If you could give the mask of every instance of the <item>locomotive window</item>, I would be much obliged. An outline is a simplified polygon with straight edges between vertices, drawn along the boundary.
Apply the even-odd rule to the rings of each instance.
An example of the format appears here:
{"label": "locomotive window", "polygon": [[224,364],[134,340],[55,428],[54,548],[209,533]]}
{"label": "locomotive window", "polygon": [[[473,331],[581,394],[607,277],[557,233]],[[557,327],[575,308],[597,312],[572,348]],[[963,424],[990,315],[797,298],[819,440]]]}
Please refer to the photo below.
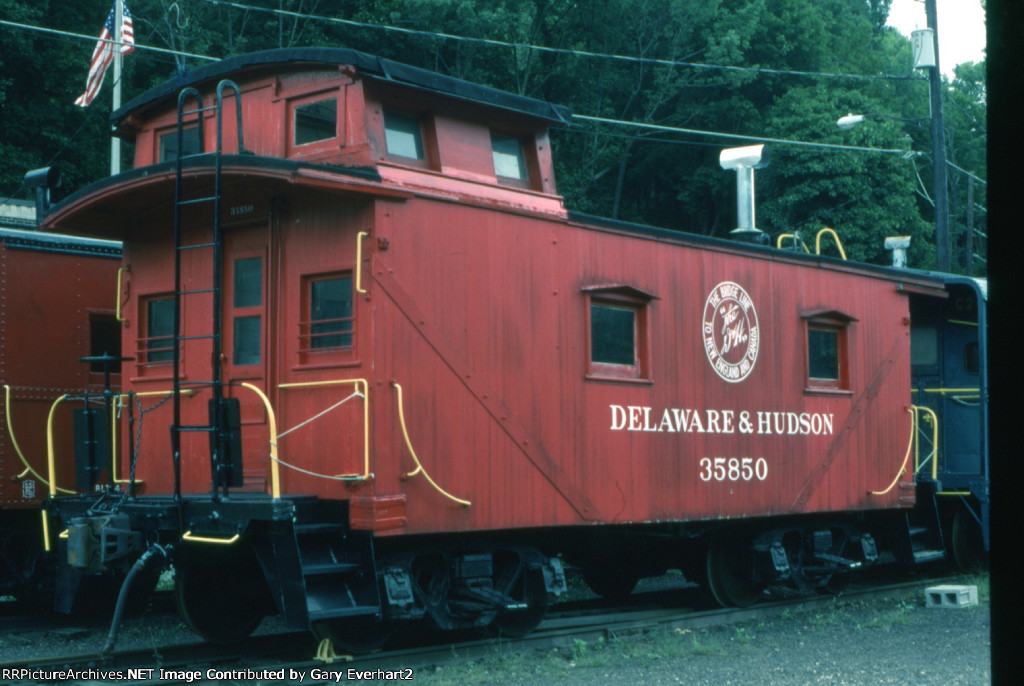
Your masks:
{"label": "locomotive window", "polygon": [[425,160],[420,118],[414,115],[389,110],[385,110],[384,114],[385,122],[385,134],[387,153],[391,155],[418,160]]}
{"label": "locomotive window", "polygon": [[977,342],[969,342],[964,348],[964,359],[965,371],[970,374],[978,374],[980,370],[979,347]]}
{"label": "locomotive window", "polygon": [[308,333],[305,337],[303,348],[309,350],[325,350],[351,347],[353,328],[352,305],[352,278],[348,276],[340,277],[310,279],[309,284],[309,312]]}
{"label": "locomotive window", "polygon": [[911,328],[911,359],[912,365],[938,365],[938,330],[933,326],[916,326]]}
{"label": "locomotive window", "polygon": [[295,107],[294,113],[294,145],[302,145],[322,140],[334,138],[337,132],[337,98],[331,98]]}
{"label": "locomotive window", "polygon": [[496,175],[501,181],[518,185],[525,185],[528,180],[528,173],[522,144],[520,140],[510,136],[492,132],[491,136],[493,160]]}
{"label": "locomotive window", "polygon": [[[159,136],[159,161],[175,161],[178,157],[177,131],[174,130]],[[199,144],[199,133],[197,125],[183,129],[183,155],[193,155],[201,152]]]}
{"label": "locomotive window", "polygon": [[139,342],[140,362],[147,364],[158,364],[172,362],[173,358],[174,301],[172,297],[159,297],[146,300],[144,304],[144,325],[145,337]]}

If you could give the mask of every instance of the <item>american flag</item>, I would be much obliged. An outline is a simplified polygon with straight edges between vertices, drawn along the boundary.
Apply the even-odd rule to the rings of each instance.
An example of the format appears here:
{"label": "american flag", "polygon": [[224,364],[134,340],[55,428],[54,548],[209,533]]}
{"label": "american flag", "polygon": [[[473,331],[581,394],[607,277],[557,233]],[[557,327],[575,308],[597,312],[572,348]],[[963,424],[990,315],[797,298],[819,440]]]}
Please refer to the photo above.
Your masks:
{"label": "american flag", "polygon": [[[114,28],[117,0],[111,9],[92,55],[85,92],[75,100],[75,104],[82,107],[88,106],[93,100],[100,89],[106,72],[109,66],[114,59],[117,39],[114,33]],[[134,51],[134,36],[131,16],[127,6],[122,3],[121,43],[120,53],[124,55]]]}

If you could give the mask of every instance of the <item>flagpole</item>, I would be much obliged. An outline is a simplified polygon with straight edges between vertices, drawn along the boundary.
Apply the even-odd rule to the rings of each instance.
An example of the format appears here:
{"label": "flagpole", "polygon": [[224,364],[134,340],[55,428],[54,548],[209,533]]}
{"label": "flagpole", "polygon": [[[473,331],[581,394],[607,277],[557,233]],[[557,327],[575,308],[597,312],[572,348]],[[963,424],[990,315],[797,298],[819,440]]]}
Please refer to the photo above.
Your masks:
{"label": "flagpole", "polygon": [[[115,0],[114,35],[116,42],[113,46],[114,52],[113,94],[112,111],[119,109],[121,105],[121,81],[122,59],[121,49],[123,38],[123,0]],[[111,138],[111,160],[110,164],[111,176],[120,173],[120,138],[114,134]]]}

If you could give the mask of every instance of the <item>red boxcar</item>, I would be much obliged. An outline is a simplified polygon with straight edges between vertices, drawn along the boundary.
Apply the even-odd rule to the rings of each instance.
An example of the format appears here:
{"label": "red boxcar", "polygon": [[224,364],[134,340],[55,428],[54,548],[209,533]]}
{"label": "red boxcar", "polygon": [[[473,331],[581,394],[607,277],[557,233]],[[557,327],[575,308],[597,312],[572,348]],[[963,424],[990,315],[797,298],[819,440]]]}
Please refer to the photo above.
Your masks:
{"label": "red boxcar", "polygon": [[[0,287],[3,301],[0,310],[0,381],[3,385],[3,426],[0,435],[0,594],[24,595],[38,586],[42,569],[39,506],[48,494],[46,425],[54,403],[61,395],[103,391],[104,383],[103,365],[79,362],[83,357],[119,354],[120,337],[115,315],[115,287],[121,246],[115,242],[47,234],[21,228],[0,228]],[[61,461],[55,483],[73,494],[76,482],[75,461]],[[70,430],[62,430],[55,434],[55,449],[64,455],[74,452]],[[57,409],[55,419],[66,424],[71,415],[67,407]]]}
{"label": "red boxcar", "polygon": [[[555,192],[547,127],[570,118],[565,109],[344,50],[290,50],[244,56],[206,67],[139,97],[114,115],[118,133],[135,141],[136,169],[79,191],[46,217],[51,229],[124,240],[125,386],[138,395],[142,438],[136,454],[121,454],[121,471],[135,475],[135,489],[110,510],[123,526],[125,560],[171,542],[185,617],[199,632],[222,641],[248,632],[267,611],[340,640],[379,634],[395,619],[428,616],[443,628],[492,623],[516,633],[540,619],[545,595],[565,587],[557,553],[581,566],[595,590],[628,593],[638,577],[676,566],[707,579],[722,602],[750,603],[769,579],[828,586],[887,547],[889,523],[874,516],[914,505],[908,292],[941,295],[942,284],[921,275],[572,215]],[[79,498],[57,499],[50,511],[68,527],[67,559],[79,571],[106,571],[121,562],[100,556],[95,527]],[[216,101],[217,114],[200,118],[192,111]]]}

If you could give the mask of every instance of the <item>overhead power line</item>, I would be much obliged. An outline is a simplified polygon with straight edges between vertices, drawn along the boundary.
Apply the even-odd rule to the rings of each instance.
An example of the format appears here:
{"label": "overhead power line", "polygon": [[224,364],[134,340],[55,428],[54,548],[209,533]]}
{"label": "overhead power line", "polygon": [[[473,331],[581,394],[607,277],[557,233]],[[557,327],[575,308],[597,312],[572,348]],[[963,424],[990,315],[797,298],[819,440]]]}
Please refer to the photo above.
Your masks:
{"label": "overhead power line", "polygon": [[753,142],[782,144],[800,147],[822,148],[842,150],[891,154],[898,154],[905,157],[917,157],[924,153],[903,149],[891,149],[824,143],[816,143],[804,141],[719,132],[621,120],[577,114],[573,114],[573,119],[613,125],[628,126],[659,131],[691,134]]}
{"label": "overhead power line", "polygon": [[640,57],[543,46],[467,36],[364,22],[288,10],[254,6],[228,0],[197,0],[204,4],[224,6],[246,11],[262,12],[299,19],[312,20],[376,30],[395,32],[432,38],[477,43],[491,46],[603,59],[660,65],[665,66],[779,75],[874,80],[927,80],[915,75],[873,75],[786,70],[757,67],[747,67]]}
{"label": "overhead power line", "polygon": [[[46,34],[85,40],[94,45],[99,41],[115,44],[121,44],[115,40],[98,39],[95,35],[88,35],[13,22],[5,20],[0,20],[0,25],[25,30]],[[135,43],[134,48],[138,50],[170,55],[186,57],[209,61],[217,61],[221,58],[195,54],[169,49]]]}

